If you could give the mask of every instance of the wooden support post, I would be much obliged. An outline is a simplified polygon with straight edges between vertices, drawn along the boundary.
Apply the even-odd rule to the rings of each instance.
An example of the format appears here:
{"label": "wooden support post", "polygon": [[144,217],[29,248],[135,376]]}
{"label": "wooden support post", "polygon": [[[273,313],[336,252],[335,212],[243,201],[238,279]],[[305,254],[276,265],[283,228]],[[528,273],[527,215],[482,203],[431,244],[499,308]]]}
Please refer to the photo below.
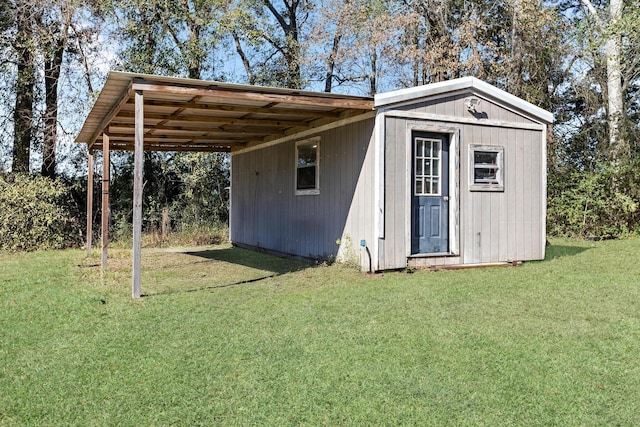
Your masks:
{"label": "wooden support post", "polygon": [[144,100],[142,91],[139,90],[135,92],[135,111],[134,166],[133,201],[133,257],[132,280],[132,299],[140,299],[141,253],[142,206],[143,179],[144,157],[144,110],[143,106]]}
{"label": "wooden support post", "polygon": [[105,132],[103,135],[103,165],[102,188],[102,205],[101,220],[102,248],[102,260],[101,264],[103,269],[107,268],[108,248],[108,237],[109,215],[110,165],[109,135]]}
{"label": "wooden support post", "polygon": [[88,160],[88,171],[87,194],[87,212],[86,235],[86,244],[87,256],[91,256],[92,248],[92,227],[93,205],[93,183],[94,175],[93,171],[94,155],[92,151],[89,151]]}

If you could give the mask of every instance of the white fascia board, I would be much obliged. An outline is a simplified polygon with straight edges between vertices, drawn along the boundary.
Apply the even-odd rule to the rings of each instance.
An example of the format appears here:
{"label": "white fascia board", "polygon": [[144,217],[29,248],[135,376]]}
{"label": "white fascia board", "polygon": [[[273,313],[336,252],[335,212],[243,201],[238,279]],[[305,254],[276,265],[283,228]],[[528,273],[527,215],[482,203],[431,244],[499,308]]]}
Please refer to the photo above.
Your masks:
{"label": "white fascia board", "polygon": [[461,78],[445,81],[412,88],[408,88],[390,92],[375,95],[374,100],[374,108],[384,109],[388,106],[412,100],[427,98],[445,93],[467,89],[471,89],[476,92],[494,98],[514,107],[523,113],[539,120],[545,123],[553,123],[554,119],[553,114],[522,99],[474,77],[465,77]]}
{"label": "white fascia board", "polygon": [[472,77],[473,81],[472,87],[477,90],[488,95],[503,101],[515,107],[520,110],[533,116],[549,124],[554,122],[554,117],[552,113],[526,101],[518,97],[500,89],[481,80]]}
{"label": "white fascia board", "polygon": [[424,98],[443,93],[472,87],[472,81],[473,77],[465,77],[457,79],[451,80],[414,87],[374,95],[374,107],[376,108],[399,103],[410,100]]}

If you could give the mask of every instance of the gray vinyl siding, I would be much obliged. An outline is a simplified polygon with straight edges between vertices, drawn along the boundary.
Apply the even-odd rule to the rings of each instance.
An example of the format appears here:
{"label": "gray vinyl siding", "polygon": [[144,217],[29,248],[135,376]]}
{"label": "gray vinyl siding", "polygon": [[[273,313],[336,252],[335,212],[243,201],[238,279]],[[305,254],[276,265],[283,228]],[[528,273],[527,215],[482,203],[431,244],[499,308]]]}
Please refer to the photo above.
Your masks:
{"label": "gray vinyl siding", "polygon": [[[545,205],[546,190],[543,186],[545,162],[543,158],[543,130],[531,129],[530,120],[483,100],[483,109],[492,121],[492,126],[455,122],[450,116],[463,115],[460,111],[460,100],[466,98],[469,94],[417,103],[414,110],[404,105],[405,110],[449,116],[446,122],[389,116],[385,118],[384,175],[385,183],[384,206],[384,238],[380,239],[379,264],[380,269],[402,268],[408,264],[419,266],[432,266],[458,264],[475,264],[542,259],[544,255]],[[453,256],[444,256],[420,258],[409,258],[408,250],[410,234],[407,228],[411,210],[408,186],[411,172],[406,165],[411,149],[407,142],[408,125],[424,124],[429,127],[454,128],[458,130],[460,155],[459,230],[459,252]],[[469,148],[471,144],[504,146],[504,192],[490,192],[470,191]],[[498,121],[510,121],[510,127],[500,127]],[[521,129],[513,123],[527,123]]]}
{"label": "gray vinyl siding", "polygon": [[407,181],[406,150],[411,150],[411,147],[405,147],[406,137],[406,119],[387,118],[385,125],[385,167],[384,224],[384,238],[379,245],[382,249],[380,264],[381,269],[402,268],[406,263],[407,258],[406,241],[406,222],[407,214],[410,215],[410,206],[406,205]]}
{"label": "gray vinyl siding", "polygon": [[[507,261],[516,261],[540,259],[544,257],[544,243],[543,238],[545,193],[542,188],[541,174],[544,167],[541,148],[542,138],[542,131],[493,127],[475,128],[466,124],[461,131],[461,163],[468,165],[469,143],[504,146],[504,192],[472,192],[468,190],[470,169],[462,168],[461,187],[461,253],[464,264],[489,263]],[[469,137],[475,129],[478,140]]]}
{"label": "gray vinyl siding", "polygon": [[235,243],[308,258],[321,259],[336,257],[364,264],[360,240],[371,242],[375,235],[374,182],[374,149],[372,141],[374,119],[369,119],[320,133],[320,191],[318,195],[295,195],[295,140],[232,156],[232,175],[231,240]]}
{"label": "gray vinyl siding", "polygon": [[[416,112],[468,118],[473,118],[473,115],[468,111],[464,104],[464,99],[472,95],[470,93],[464,93],[455,95],[422,101],[401,106],[394,108],[395,110]],[[486,119],[517,123],[535,123],[534,121],[518,112],[507,109],[492,101],[487,99],[482,99],[481,109],[486,115]]]}

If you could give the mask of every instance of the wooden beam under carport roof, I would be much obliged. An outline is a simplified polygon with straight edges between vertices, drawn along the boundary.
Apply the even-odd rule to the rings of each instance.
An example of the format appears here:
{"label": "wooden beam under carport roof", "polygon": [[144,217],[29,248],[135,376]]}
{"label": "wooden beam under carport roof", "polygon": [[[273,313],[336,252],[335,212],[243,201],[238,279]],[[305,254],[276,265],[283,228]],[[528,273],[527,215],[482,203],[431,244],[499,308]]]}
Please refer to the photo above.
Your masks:
{"label": "wooden beam under carport roof", "polygon": [[248,92],[245,90],[236,90],[228,88],[223,89],[213,85],[209,88],[199,87],[190,87],[173,85],[161,84],[139,79],[134,79],[133,90],[148,91],[158,93],[210,97],[218,99],[227,99],[235,101],[234,105],[242,101],[261,102],[279,104],[337,108],[352,109],[373,110],[373,101],[368,99],[336,97],[315,96],[293,92],[285,94],[261,92],[260,87],[256,87],[255,92]]}
{"label": "wooden beam under carport roof", "polygon": [[[294,108],[276,108],[269,106],[260,107],[237,105],[229,105],[201,102],[192,102],[184,103],[177,101],[152,100],[144,102],[147,106],[156,107],[182,108],[191,109],[200,109],[210,111],[214,111],[235,112],[251,114],[280,115],[315,117],[332,117],[336,118],[340,116],[340,113],[333,110],[325,111]],[[127,104],[131,104],[130,100]]]}
{"label": "wooden beam under carport roof", "polygon": [[[177,121],[210,124],[232,125],[253,126],[280,127],[309,127],[309,122],[305,121],[295,121],[264,119],[254,119],[228,118],[212,116],[199,116],[181,115],[163,114],[157,113],[149,113],[145,114],[145,119],[152,120],[168,121],[169,122]],[[122,112],[112,119],[112,123],[116,124],[120,123],[119,119],[134,119],[134,112]],[[146,125],[151,128],[154,125]]]}

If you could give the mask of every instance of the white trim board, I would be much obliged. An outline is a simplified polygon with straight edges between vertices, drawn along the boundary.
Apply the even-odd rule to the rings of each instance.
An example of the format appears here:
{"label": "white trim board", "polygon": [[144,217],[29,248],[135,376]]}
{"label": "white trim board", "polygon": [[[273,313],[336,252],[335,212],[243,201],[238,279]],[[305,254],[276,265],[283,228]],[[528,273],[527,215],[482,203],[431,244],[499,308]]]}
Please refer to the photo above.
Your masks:
{"label": "white trim board", "polygon": [[412,226],[411,221],[412,175],[412,136],[414,131],[442,134],[446,134],[449,139],[449,192],[450,196],[449,211],[449,251],[440,256],[460,256],[460,222],[459,218],[460,212],[460,182],[459,178],[460,170],[460,151],[459,137],[460,129],[456,127],[442,126],[429,123],[423,123],[407,122],[405,126],[405,165],[406,172],[405,183],[405,202],[407,207],[405,214],[405,252],[407,258],[411,256],[411,234]]}

